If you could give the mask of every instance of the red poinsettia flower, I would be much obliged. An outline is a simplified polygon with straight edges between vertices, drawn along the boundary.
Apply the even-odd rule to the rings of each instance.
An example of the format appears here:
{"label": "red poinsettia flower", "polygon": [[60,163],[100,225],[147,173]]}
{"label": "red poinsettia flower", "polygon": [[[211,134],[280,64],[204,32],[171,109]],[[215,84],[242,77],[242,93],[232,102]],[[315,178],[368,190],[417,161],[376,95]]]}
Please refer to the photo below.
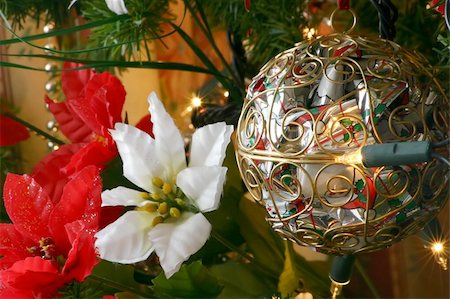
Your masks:
{"label": "red poinsettia flower", "polygon": [[[108,130],[114,127],[114,123],[123,121],[121,115],[125,99],[126,92],[119,79],[108,72],[101,73],[97,73],[89,69],[84,70],[63,71],[61,78],[62,88],[66,98],[65,102],[57,103],[46,97],[45,100],[58,123],[63,134],[73,143],[83,143],[83,147],[78,153],[74,154],[71,160],[64,169],[67,174],[75,172],[90,164],[101,166],[105,164],[117,155],[117,150]],[[81,67],[81,64],[66,62],[63,69],[68,69]]]}
{"label": "red poinsettia flower", "polygon": [[427,3],[431,6],[429,7],[435,7],[435,10],[441,14],[444,14],[445,12],[445,3],[444,3],[440,5],[436,6],[440,1],[441,3],[441,0],[432,0]]}
{"label": "red poinsettia flower", "polygon": [[147,114],[139,120],[135,127],[145,132],[151,136],[153,138],[154,138],[153,129],[153,123],[152,123],[150,114]]}
{"label": "red poinsettia flower", "polygon": [[29,138],[30,136],[28,131],[26,127],[14,120],[4,115],[0,115],[0,146],[5,146],[14,145],[20,142]]}
{"label": "red poinsettia flower", "polygon": [[77,143],[73,144],[66,144],[59,147],[59,149],[52,152],[47,155],[35,165],[30,175],[44,190],[51,199],[53,203],[57,203],[61,198],[64,186],[67,184],[70,178],[63,170],[70,162],[75,154],[76,154],[86,145],[82,143]]}
{"label": "red poinsettia flower", "polygon": [[74,175],[63,188],[62,195],[59,201],[55,203],[46,192],[31,176],[9,174],[4,185],[4,198],[5,206],[12,223],[8,224],[4,223],[0,224],[0,298],[12,297],[16,298],[27,297],[49,297],[58,295],[57,290],[72,280],[83,281],[90,273],[98,261],[94,245],[94,235],[97,230],[101,203],[101,182],[97,167],[89,166]]}

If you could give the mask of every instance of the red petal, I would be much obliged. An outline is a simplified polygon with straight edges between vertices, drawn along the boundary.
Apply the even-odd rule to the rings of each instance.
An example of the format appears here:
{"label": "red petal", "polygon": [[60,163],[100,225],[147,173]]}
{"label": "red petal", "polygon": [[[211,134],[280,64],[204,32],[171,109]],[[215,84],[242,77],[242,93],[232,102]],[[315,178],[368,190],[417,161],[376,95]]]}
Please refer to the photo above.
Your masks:
{"label": "red petal", "polygon": [[50,213],[53,207],[51,200],[44,191],[31,176],[23,175],[8,174],[4,186],[4,201],[7,213],[14,224],[16,229],[23,235],[38,243],[40,238],[49,236],[48,223]]}
{"label": "red petal", "polygon": [[94,165],[100,168],[104,168],[105,164],[117,156],[117,150],[115,147],[115,145],[111,147],[105,146],[102,142],[94,141],[83,146],[77,153],[73,155],[70,161],[64,169],[63,171],[67,174],[70,174],[78,171],[89,165]]}
{"label": "red petal", "polygon": [[[15,289],[11,287],[5,287],[4,289],[0,288],[0,298],[4,298],[25,299],[34,298],[34,295],[32,290],[21,290]],[[1,278],[1,273],[0,276]]]}
{"label": "red petal", "polygon": [[251,1],[249,0],[245,0],[244,2],[246,11],[249,12],[250,10],[251,5]]}
{"label": "red petal", "polygon": [[0,223],[0,269],[5,269],[9,267],[14,263],[27,257],[30,256],[29,252],[25,249],[34,245],[34,243],[30,240],[25,239],[15,228],[13,224]]}
{"label": "red petal", "polygon": [[32,292],[33,294],[30,298],[49,298],[58,296],[57,290],[62,287],[64,283],[58,270],[51,261],[43,259],[39,257],[29,257],[16,263],[10,268],[0,273],[0,281],[4,282],[10,288],[17,289],[17,294],[22,294]]}
{"label": "red petal", "polygon": [[26,127],[14,120],[4,115],[0,115],[0,146],[7,146],[16,144],[20,142],[29,138],[30,136],[28,131]]}
{"label": "red petal", "polygon": [[153,124],[151,121],[151,119],[150,114],[146,114],[136,125],[136,129],[137,128],[147,133],[153,138],[154,138],[153,131]]}
{"label": "red petal", "polygon": [[28,290],[37,290],[48,287],[50,285],[54,284],[60,277],[59,271],[54,266],[50,260],[46,260],[39,257],[28,257],[23,260],[18,261],[8,269],[2,272],[0,278],[6,283],[14,288]]}
{"label": "red petal", "polygon": [[57,150],[49,154],[36,165],[32,171],[31,175],[37,182],[48,194],[54,203],[58,202],[61,197],[63,188],[69,179],[67,175],[61,170],[69,164],[71,157],[83,148],[83,144],[68,144],[62,146]]}
{"label": "red petal", "polygon": [[90,127],[92,131],[100,135],[104,136],[104,128],[113,128],[115,123],[122,120],[121,115],[126,93],[124,88],[119,79],[107,72],[100,74],[95,74],[91,79],[86,86],[84,98],[81,97],[75,98],[69,102],[70,107],[85,121],[86,125]]}
{"label": "red petal", "polygon": [[94,236],[87,233],[83,230],[79,230],[79,223],[75,222],[74,223],[66,225],[67,231],[73,231],[72,235],[72,247],[69,253],[62,272],[65,281],[69,281],[75,279],[80,282],[90,275],[94,267],[99,261],[96,254]]}
{"label": "red petal", "polygon": [[98,169],[94,166],[90,166],[85,168],[74,176],[64,187],[63,194],[59,202],[52,211],[49,224],[52,235],[58,248],[66,255],[71,247],[66,231],[65,225],[74,221],[81,220],[86,230],[97,230],[101,204],[101,191],[102,187]]}
{"label": "red petal", "polygon": [[125,206],[106,206],[101,208],[100,217],[99,230],[102,229],[116,220],[122,215],[125,210]]}
{"label": "red petal", "polygon": [[60,129],[65,136],[73,143],[84,142],[88,142],[92,140],[93,136],[93,132],[77,114],[72,111],[69,106],[67,101],[65,102],[57,103],[53,101],[46,96],[45,100],[48,105],[49,109],[52,113],[57,121]]}
{"label": "red petal", "polygon": [[[80,96],[83,92],[83,90],[88,82],[92,77],[96,73],[91,69],[84,69],[80,70],[67,71],[63,72],[61,76],[61,82],[63,91],[66,97],[66,99]],[[77,68],[83,66],[82,64],[71,62],[65,62],[63,68],[65,70],[73,68]]]}

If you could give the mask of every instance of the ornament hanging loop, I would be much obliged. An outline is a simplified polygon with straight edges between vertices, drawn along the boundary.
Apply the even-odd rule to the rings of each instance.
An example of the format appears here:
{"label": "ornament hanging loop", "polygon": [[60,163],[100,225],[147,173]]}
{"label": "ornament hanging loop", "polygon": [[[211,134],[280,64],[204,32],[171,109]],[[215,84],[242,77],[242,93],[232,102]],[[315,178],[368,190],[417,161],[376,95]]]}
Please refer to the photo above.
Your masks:
{"label": "ornament hanging loop", "polygon": [[338,13],[350,13],[352,18],[353,18],[352,24],[350,28],[342,30],[343,35],[344,34],[348,34],[351,33],[354,29],[356,25],[357,21],[357,18],[355,12],[351,9],[338,9],[338,8],[334,10],[331,15],[330,18],[331,27],[334,32],[338,32],[336,25],[337,25],[336,17]]}

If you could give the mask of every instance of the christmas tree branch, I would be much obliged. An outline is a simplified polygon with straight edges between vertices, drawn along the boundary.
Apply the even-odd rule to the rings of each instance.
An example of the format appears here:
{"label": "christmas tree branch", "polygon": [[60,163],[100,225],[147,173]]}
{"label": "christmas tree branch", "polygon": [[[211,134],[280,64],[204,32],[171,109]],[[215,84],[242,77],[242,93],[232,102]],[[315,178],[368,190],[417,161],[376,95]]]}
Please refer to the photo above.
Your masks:
{"label": "christmas tree branch", "polygon": [[209,42],[221,61],[222,64],[227,71],[233,78],[237,87],[241,90],[244,90],[244,86],[240,86],[240,81],[239,79],[226,60],[216,43],[209,26],[207,20],[206,16],[199,2],[196,1],[198,13],[200,14],[202,20],[200,20],[194,9],[189,2],[185,0],[185,4],[188,9],[196,22],[205,35]]}

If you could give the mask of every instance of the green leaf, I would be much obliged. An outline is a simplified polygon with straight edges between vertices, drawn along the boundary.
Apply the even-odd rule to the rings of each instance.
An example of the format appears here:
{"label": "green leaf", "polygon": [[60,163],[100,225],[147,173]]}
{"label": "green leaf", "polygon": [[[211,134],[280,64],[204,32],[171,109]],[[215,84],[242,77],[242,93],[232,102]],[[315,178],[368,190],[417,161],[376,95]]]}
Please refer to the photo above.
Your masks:
{"label": "green leaf", "polygon": [[278,284],[278,289],[281,293],[283,297],[289,296],[290,297],[295,290],[299,288],[299,274],[296,269],[292,255],[292,244],[287,244],[291,241],[286,241],[285,252],[285,257],[283,270],[280,276]]}
{"label": "green leaf", "polygon": [[109,18],[105,18],[101,20],[90,22],[78,26],[68,27],[70,28],[56,29],[51,31],[47,33],[33,35],[15,38],[10,39],[0,40],[0,45],[5,45],[17,43],[21,43],[25,41],[29,41],[58,36],[93,28],[107,24],[116,22],[120,20],[128,19],[131,17],[126,14],[122,15],[116,15]]}
{"label": "green leaf", "polygon": [[273,231],[265,219],[267,215],[265,209],[261,206],[254,202],[249,193],[246,193],[240,202],[239,209],[239,215],[238,222],[240,226],[240,230],[247,243],[247,247],[254,257],[257,262],[264,265],[271,274],[273,279],[277,280],[282,270],[284,262],[284,246],[281,237]]}
{"label": "green leaf", "polygon": [[208,270],[198,261],[187,265],[183,265],[180,270],[167,280],[163,272],[153,280],[155,292],[159,295],[164,296],[170,296],[180,298],[208,298],[215,297],[222,291],[222,287],[214,276],[210,274]]}
{"label": "green leaf", "polygon": [[228,262],[223,264],[215,265],[210,268],[210,272],[215,275],[224,287],[218,298],[254,298],[269,297],[276,292],[276,285],[268,283],[261,278],[258,272],[253,271],[250,265],[233,262]]}
{"label": "green leaf", "polygon": [[[199,73],[204,73],[213,75],[217,78],[223,78],[223,75],[219,72],[203,68],[194,65],[172,62],[137,61],[104,60],[98,60],[82,59],[71,57],[65,57],[54,55],[50,56],[45,54],[0,54],[0,56],[18,57],[42,58],[47,60],[64,61],[69,61],[84,64],[81,67],[68,69],[69,70],[73,70],[104,67],[102,68],[111,67],[133,68],[152,69],[157,69],[176,70]],[[44,69],[34,68],[24,65],[11,63],[0,60],[0,67],[11,67],[42,71],[46,71]],[[56,70],[57,72],[62,70]]]}
{"label": "green leaf", "polygon": [[92,273],[89,277],[89,279],[101,283],[109,288],[113,289],[119,292],[126,292],[135,294],[135,298],[138,295],[144,297],[148,297],[153,295],[153,290],[147,285],[137,283],[134,279],[134,267],[130,265],[116,264],[102,260],[94,269]]}
{"label": "green leaf", "polygon": [[[323,261],[311,261],[306,259],[294,250],[294,243],[286,241],[286,254],[289,254],[293,269],[288,271],[293,271],[290,274],[291,283],[290,287],[293,288],[296,284],[296,291],[307,291],[313,294],[315,298],[329,298],[330,295],[329,290],[330,282],[328,278],[328,273],[331,265],[329,260]],[[293,274],[295,274],[295,282],[294,279]],[[280,280],[282,277],[280,274]]]}
{"label": "green leaf", "polygon": [[122,186],[134,189],[139,188],[132,183],[123,176],[123,164],[121,159],[118,155],[116,158],[109,162],[107,166],[101,173],[103,189],[112,189],[119,186]]}
{"label": "green leaf", "polygon": [[[255,203],[247,193],[240,203],[240,214],[239,221],[241,229],[241,233],[247,242],[247,246],[258,263],[264,265],[266,269],[277,277],[271,277],[277,284],[285,267],[285,254],[286,250],[284,242],[279,235],[274,232],[265,220],[266,212],[264,208]],[[329,296],[329,281],[326,273],[317,269],[329,268],[319,263],[312,263],[306,260],[298,254],[291,254],[292,262],[295,266],[297,278],[297,283],[301,280],[305,289],[314,294],[324,297]],[[293,243],[287,242],[287,247],[292,247]]]}

